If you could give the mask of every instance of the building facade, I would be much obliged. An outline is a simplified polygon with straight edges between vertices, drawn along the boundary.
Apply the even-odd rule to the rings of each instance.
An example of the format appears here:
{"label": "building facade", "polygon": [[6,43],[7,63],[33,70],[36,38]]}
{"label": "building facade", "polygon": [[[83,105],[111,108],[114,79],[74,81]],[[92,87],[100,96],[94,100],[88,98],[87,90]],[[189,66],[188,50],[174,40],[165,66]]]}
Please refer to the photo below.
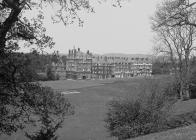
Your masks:
{"label": "building facade", "polygon": [[95,63],[94,65],[93,63],[92,70],[92,78],[95,79],[105,79],[114,77],[113,70],[113,65],[104,63]]}
{"label": "building facade", "polygon": [[67,54],[66,67],[66,75],[67,79],[91,79],[92,75],[92,52],[91,54],[88,50],[86,53],[80,51],[80,48],[76,49],[75,48],[71,50],[69,50],[68,56]]}
{"label": "building facade", "polygon": [[69,79],[96,79],[117,78],[127,78],[135,76],[151,76],[152,70],[152,63],[151,63],[149,58],[139,57],[133,58],[135,57],[121,57],[117,56],[101,55],[94,55],[88,51],[85,53],[80,50],[80,48],[76,49],[75,48],[71,50],[70,49],[67,56],[66,65],[66,78]]}

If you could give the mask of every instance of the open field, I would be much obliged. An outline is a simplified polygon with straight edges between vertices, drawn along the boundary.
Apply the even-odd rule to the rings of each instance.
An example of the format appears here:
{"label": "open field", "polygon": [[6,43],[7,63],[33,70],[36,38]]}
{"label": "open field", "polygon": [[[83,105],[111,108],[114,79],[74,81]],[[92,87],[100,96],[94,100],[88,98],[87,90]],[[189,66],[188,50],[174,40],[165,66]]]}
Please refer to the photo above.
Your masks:
{"label": "open field", "polygon": [[[58,138],[61,140],[117,140],[109,136],[109,134],[104,126],[105,125],[104,120],[106,116],[107,108],[107,103],[111,100],[115,98],[119,98],[124,97],[132,99],[136,98],[138,94],[138,87],[139,89],[141,84],[142,78],[134,78],[129,80],[103,80],[81,81],[62,81],[46,82],[42,84],[50,86],[56,90],[63,91],[74,90],[80,92],[77,94],[69,94],[65,95],[72,103],[75,107],[75,113],[73,116],[69,116],[65,121],[63,128],[59,129],[58,133],[60,137]],[[176,130],[172,130],[167,132],[163,132],[155,134],[152,134],[146,137],[136,138],[136,140],[187,140],[186,138],[190,136],[195,136],[194,131],[192,130],[196,130],[196,126],[195,125],[185,128],[180,128]],[[22,132],[21,132],[9,137],[1,137],[0,140],[26,140]],[[182,135],[183,135],[185,139],[173,139],[177,134],[181,137],[179,133],[182,129],[186,129]],[[196,109],[196,101],[193,101],[192,103]],[[191,129],[191,131],[188,130]]]}
{"label": "open field", "polygon": [[105,79],[103,80],[64,80],[52,81],[40,82],[43,86],[47,86],[51,87],[55,90],[62,91],[73,89],[77,89],[89,87],[98,86],[104,85],[106,83],[113,83],[113,82],[117,80],[115,79]]}
{"label": "open field", "polygon": [[[136,93],[138,86],[139,88],[140,79],[133,79],[129,81],[131,82],[126,82],[127,80],[120,81],[116,80],[103,80],[81,81],[76,81],[72,80],[68,81],[61,81],[47,82],[43,84],[49,86],[50,86],[57,90],[63,91],[72,90],[74,89],[80,92],[80,94],[73,94],[65,95],[72,103],[75,107],[75,114],[67,118],[63,128],[59,130],[60,140],[91,140],[89,139],[96,140],[110,140],[114,139],[108,136],[110,135],[106,132],[104,120],[107,109],[107,103],[114,98],[125,96],[130,96],[128,97],[133,98],[137,95]],[[24,140],[25,138],[19,132],[17,134],[11,137],[5,137],[0,140]]]}

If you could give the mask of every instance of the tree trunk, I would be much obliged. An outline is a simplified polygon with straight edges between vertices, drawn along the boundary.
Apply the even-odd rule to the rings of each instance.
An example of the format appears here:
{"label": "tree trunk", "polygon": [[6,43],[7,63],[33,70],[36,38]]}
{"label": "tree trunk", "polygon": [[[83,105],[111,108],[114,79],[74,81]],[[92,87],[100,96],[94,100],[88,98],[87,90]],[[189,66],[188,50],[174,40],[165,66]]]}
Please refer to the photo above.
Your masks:
{"label": "tree trunk", "polygon": [[180,99],[183,100],[184,100],[183,91],[183,83],[181,79],[180,80]]}
{"label": "tree trunk", "polygon": [[22,9],[17,8],[19,9],[12,9],[8,17],[3,23],[0,27],[0,52],[1,56],[5,51],[6,43],[6,36],[8,32],[16,21],[18,20],[18,15],[20,14],[21,10]]}
{"label": "tree trunk", "polygon": [[186,99],[189,99],[190,97],[190,90],[189,92],[190,88],[189,90],[190,84],[190,59],[189,61],[190,50],[188,49],[186,50],[185,51],[185,73],[184,71],[185,75],[185,95]]}
{"label": "tree trunk", "polygon": [[180,99],[183,100],[184,100],[184,86],[183,73],[183,66],[182,57],[179,53],[179,65],[178,63],[179,71],[179,78],[180,82],[179,80],[180,84]]}
{"label": "tree trunk", "polygon": [[185,93],[186,99],[190,99],[190,95],[189,86],[185,88]]}
{"label": "tree trunk", "polygon": [[[5,37],[4,40],[2,37],[0,40],[0,56],[3,56],[5,51],[4,48],[5,50],[6,41]],[[0,28],[0,30],[1,30],[1,29]]]}

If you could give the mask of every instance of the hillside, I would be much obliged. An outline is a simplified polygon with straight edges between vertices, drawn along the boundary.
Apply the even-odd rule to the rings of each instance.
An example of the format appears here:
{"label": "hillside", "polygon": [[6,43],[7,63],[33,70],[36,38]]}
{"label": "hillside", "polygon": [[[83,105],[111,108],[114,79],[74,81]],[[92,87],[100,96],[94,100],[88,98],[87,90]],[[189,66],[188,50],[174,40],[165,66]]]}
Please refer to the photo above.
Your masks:
{"label": "hillside", "polygon": [[169,130],[164,132],[156,133],[145,136],[139,137],[132,139],[129,140],[196,140],[196,124],[193,125],[181,128],[173,129],[174,130]]}
{"label": "hillside", "polygon": [[107,53],[102,55],[107,56],[109,56],[114,57],[112,56],[123,57],[132,57],[137,58],[135,57],[140,58],[145,58],[146,57],[151,58],[152,56],[153,55],[143,54],[131,54],[117,53]]}
{"label": "hillside", "polygon": [[[71,116],[67,117],[62,128],[58,130],[59,140],[117,140],[117,138],[111,137],[105,126],[104,120],[106,116],[109,101],[123,97],[125,97],[128,99],[136,99],[139,93],[138,89],[140,88],[143,78],[131,78],[133,79],[121,80],[81,80],[77,81],[73,80],[57,81],[52,81],[42,82],[41,85],[46,85],[51,87],[55,90],[62,92],[71,91],[77,91],[72,94],[65,94],[66,98],[68,98],[73,105],[75,109],[75,114]],[[175,129],[163,132],[151,134],[133,139],[129,140],[196,140],[196,124],[189,126]],[[196,108],[196,100],[190,100],[188,101],[178,102],[174,105],[173,109],[177,115],[186,113],[194,111]],[[18,132],[10,136],[0,136],[0,140],[28,140],[24,136],[24,132]]]}
{"label": "hillside", "polygon": [[[196,140],[196,124],[192,124],[192,125],[184,127],[178,128],[175,129],[162,132],[151,134],[144,136],[139,137],[129,140]],[[173,113],[176,115],[186,114],[192,112],[194,112],[196,109],[196,101],[195,99],[193,100],[184,101],[182,102],[180,101],[174,104],[173,109]]]}

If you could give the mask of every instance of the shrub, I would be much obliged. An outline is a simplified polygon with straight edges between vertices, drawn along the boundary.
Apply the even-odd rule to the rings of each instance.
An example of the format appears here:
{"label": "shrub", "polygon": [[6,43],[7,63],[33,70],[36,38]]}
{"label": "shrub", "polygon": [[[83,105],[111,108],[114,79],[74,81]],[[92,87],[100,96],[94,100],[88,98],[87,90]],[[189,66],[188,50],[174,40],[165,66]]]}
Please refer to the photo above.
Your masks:
{"label": "shrub", "polygon": [[168,92],[171,89],[166,89],[168,88],[168,84],[163,85],[163,82],[155,80],[150,80],[148,81],[144,81],[145,84],[142,84],[140,88],[142,93],[142,94],[139,95],[138,99],[134,100],[125,99],[115,100],[111,101],[109,104],[109,109],[107,115],[106,122],[106,126],[110,132],[112,136],[116,136],[120,140],[136,137],[138,136],[147,134],[168,129],[167,120],[169,114],[169,110],[170,106],[174,103],[174,100],[169,100],[171,99],[170,97]]}
{"label": "shrub", "polygon": [[47,68],[47,72],[46,72],[48,80],[55,80],[55,75],[53,71],[52,70],[52,66],[49,65]]}
{"label": "shrub", "polygon": [[60,75],[58,74],[56,74],[55,78],[56,80],[60,80]]}
{"label": "shrub", "polygon": [[33,94],[30,98],[34,99],[32,103],[33,108],[32,112],[34,124],[37,130],[36,132],[26,133],[27,138],[31,140],[57,140],[56,132],[62,125],[64,121],[65,117],[65,116],[73,114],[73,108],[70,103],[63,95],[59,93],[55,93],[51,88],[47,87],[42,87],[35,85],[34,87],[30,87],[29,90],[31,90]]}

